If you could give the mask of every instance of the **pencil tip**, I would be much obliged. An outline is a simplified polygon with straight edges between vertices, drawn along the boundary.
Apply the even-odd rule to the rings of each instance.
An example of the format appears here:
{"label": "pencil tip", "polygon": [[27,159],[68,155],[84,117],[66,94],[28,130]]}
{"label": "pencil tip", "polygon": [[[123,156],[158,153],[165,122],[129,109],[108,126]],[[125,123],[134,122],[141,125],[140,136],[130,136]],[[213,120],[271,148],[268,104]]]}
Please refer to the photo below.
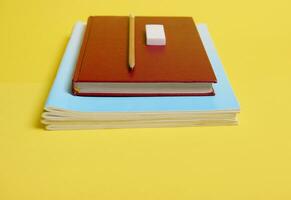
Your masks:
{"label": "pencil tip", "polygon": [[135,65],[134,64],[130,64],[129,66],[131,71],[132,70],[133,70]]}

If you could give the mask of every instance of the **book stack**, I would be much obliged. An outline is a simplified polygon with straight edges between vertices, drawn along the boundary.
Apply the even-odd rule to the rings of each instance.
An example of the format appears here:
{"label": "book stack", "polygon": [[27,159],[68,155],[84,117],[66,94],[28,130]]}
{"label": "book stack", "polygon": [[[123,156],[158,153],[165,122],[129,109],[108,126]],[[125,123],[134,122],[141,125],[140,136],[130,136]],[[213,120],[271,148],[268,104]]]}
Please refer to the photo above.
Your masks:
{"label": "book stack", "polygon": [[[45,105],[42,117],[42,122],[48,130],[94,129],[99,128],[163,127],[196,126],[236,125],[240,108],[216,52],[205,24],[195,25],[191,17],[135,17],[135,66],[133,71],[128,68],[128,56],[129,24],[128,17],[104,16],[89,17],[87,24],[78,21],[74,27],[54,82]],[[146,44],[145,28],[147,24],[160,24],[164,26],[167,42],[165,46],[150,46]]]}

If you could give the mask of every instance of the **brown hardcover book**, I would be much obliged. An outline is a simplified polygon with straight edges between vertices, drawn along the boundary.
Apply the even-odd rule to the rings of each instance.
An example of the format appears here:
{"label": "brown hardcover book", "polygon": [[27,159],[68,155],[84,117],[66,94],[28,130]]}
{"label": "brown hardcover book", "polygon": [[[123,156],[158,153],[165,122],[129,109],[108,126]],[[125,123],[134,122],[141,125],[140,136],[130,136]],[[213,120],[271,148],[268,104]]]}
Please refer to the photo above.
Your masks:
{"label": "brown hardcover book", "polygon": [[[217,80],[205,50],[194,22],[191,17],[135,17],[135,66],[133,71],[129,71],[128,62],[129,17],[123,16],[94,16],[88,18],[87,26],[77,63],[73,79],[73,94],[78,95],[101,96],[149,96],[194,95],[214,95],[212,84],[217,82]],[[146,45],[145,24],[163,24],[167,43],[165,46],[150,46]]]}

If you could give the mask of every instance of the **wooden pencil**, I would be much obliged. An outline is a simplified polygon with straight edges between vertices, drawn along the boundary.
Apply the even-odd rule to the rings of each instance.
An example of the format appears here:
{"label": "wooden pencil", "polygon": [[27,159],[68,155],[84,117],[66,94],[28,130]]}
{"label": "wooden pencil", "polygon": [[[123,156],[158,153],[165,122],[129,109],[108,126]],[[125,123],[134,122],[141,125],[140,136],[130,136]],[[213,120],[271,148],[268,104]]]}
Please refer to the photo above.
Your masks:
{"label": "wooden pencil", "polygon": [[128,57],[129,61],[129,66],[132,71],[135,65],[135,18],[131,13],[129,16],[129,53]]}

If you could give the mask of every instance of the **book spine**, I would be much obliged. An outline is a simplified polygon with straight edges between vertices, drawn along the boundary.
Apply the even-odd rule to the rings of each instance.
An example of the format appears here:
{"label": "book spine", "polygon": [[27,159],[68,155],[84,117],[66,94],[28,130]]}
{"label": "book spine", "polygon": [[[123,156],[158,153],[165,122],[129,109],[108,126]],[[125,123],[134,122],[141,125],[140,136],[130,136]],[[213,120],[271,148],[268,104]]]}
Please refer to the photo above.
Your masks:
{"label": "book spine", "polygon": [[92,20],[94,19],[90,16],[87,21],[87,25],[84,36],[83,41],[78,58],[78,59],[75,70],[74,75],[72,81],[72,90],[73,94],[77,95],[79,92],[80,91],[76,88],[74,83],[78,81],[79,79],[79,75],[82,68],[82,66],[86,50],[87,45],[91,30],[92,24]]}

